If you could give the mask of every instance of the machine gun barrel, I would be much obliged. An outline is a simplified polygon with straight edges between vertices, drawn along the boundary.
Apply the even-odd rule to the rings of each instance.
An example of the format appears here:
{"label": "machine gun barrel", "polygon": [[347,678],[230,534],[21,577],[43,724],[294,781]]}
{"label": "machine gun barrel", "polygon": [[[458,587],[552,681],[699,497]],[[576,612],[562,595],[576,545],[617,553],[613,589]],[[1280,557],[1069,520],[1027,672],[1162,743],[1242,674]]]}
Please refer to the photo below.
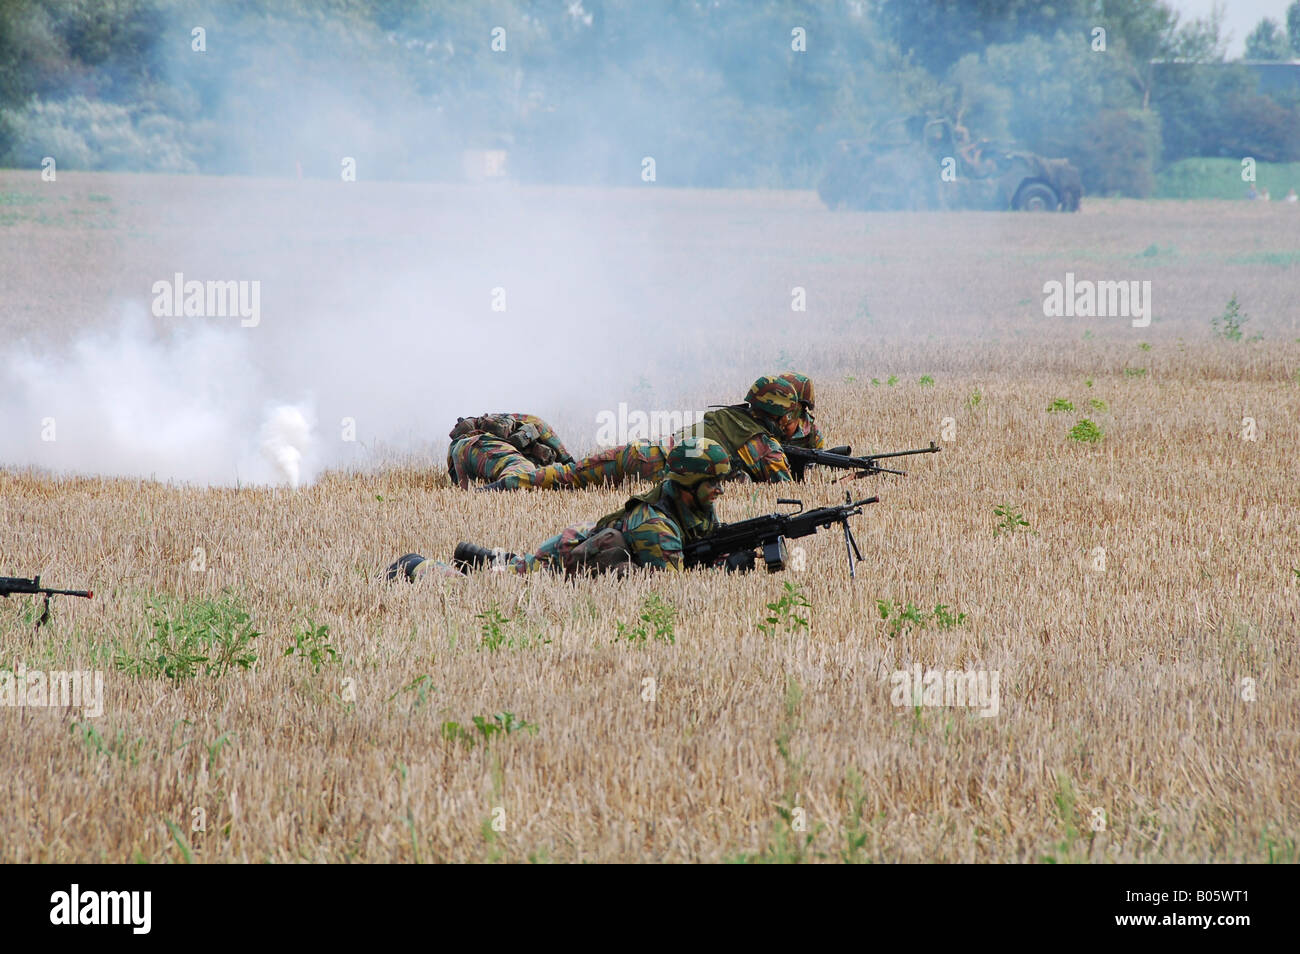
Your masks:
{"label": "machine gun barrel", "polygon": [[810,464],[817,464],[831,468],[858,471],[853,477],[862,477],[880,473],[888,473],[906,476],[906,472],[880,466],[878,461],[902,457],[940,452],[941,448],[933,440],[928,447],[897,452],[855,456],[828,451],[805,448],[792,445],[782,445],[782,450],[793,466],[796,476],[801,478],[804,468]]}

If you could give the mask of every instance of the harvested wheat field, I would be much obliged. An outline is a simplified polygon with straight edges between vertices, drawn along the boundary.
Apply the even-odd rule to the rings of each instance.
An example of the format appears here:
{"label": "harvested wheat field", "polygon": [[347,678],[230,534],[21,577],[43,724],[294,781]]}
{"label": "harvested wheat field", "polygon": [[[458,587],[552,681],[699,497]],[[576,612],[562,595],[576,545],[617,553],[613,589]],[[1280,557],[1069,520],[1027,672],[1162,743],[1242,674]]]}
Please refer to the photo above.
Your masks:
{"label": "harvested wheat field", "polygon": [[[93,601],[57,596],[45,627],[30,596],[0,602],[0,659],[8,669],[103,672],[103,714],[34,705],[0,707],[0,860],[57,862],[630,861],[1255,862],[1300,860],[1300,649],[1300,329],[1300,213],[1281,204],[1088,202],[1078,215],[828,213],[810,193],[437,187],[61,173],[57,186],[12,171],[0,174],[0,321],[12,382],[19,340],[59,375],[81,340],[111,341],[122,308],[135,308],[158,343],[189,333],[149,313],[150,285],[175,273],[263,281],[261,323],[225,325],[256,381],[312,370],[319,427],[315,465],[296,489],[186,471],[217,439],[129,464],[103,415],[116,399],[66,377],[57,440],[40,444],[43,392],[8,393],[0,489],[0,572],[95,590]],[[526,550],[561,528],[617,509],[629,490],[481,494],[448,486],[444,436],[457,415],[507,409],[545,416],[578,453],[594,450],[601,408],[688,409],[739,400],[755,375],[794,368],[815,378],[819,426],[858,453],[941,445],[942,453],[906,460],[908,474],[841,483],[822,471],[801,485],[729,485],[718,512],[728,522],[774,511],[790,495],[810,507],[879,494],[852,525],[864,558],[851,580],[838,529],[792,542],[792,565],[780,574],[697,571],[582,580],[491,573],[386,586],[375,575],[402,552],[448,558],[459,540]],[[1150,319],[1044,317],[1044,282],[1150,281]],[[351,414],[363,431],[395,404],[385,382],[414,392],[415,415],[381,440],[331,448],[333,421]],[[896,673],[976,672],[979,700],[912,694]],[[155,434],[176,425],[177,404],[152,401],[111,425]],[[472,362],[497,346],[523,359],[498,381]],[[354,341],[297,362],[294,341]],[[139,384],[170,372],[162,365],[121,366]],[[510,311],[488,311],[492,286],[510,289]],[[234,388],[204,398],[214,415],[240,396]],[[459,365],[483,379],[441,389]],[[515,282],[497,256],[531,265]],[[257,207],[256,228],[231,210]],[[434,337],[412,338],[412,314]]]}

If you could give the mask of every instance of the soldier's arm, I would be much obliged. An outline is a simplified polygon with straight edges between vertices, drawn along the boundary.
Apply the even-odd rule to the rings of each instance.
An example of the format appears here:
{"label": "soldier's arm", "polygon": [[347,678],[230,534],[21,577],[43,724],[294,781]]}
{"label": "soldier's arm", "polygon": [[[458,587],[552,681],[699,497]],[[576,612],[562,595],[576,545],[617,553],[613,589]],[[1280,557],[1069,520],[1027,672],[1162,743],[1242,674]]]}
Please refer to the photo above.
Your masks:
{"label": "soldier's arm", "polygon": [[547,445],[555,452],[557,460],[561,463],[572,464],[574,460],[563,444],[554,430],[542,419],[533,415],[515,415],[521,421],[533,424],[538,433],[540,442]]}
{"label": "soldier's arm", "polygon": [[779,444],[774,438],[766,435],[758,435],[741,446],[737,452],[743,468],[753,480],[763,482],[782,482],[794,480],[788,461]]}
{"label": "soldier's arm", "polygon": [[542,437],[542,442],[551,447],[554,451],[558,462],[566,464],[573,464],[574,460],[572,456],[567,450],[557,435],[552,431],[548,427],[545,433],[550,436]]}

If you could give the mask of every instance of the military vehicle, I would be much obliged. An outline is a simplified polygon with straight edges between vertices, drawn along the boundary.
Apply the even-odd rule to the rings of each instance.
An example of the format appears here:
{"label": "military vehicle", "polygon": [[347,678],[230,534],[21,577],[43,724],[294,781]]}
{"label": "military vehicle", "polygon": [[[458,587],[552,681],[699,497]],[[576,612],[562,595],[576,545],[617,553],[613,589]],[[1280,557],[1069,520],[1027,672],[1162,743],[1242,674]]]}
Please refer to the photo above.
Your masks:
{"label": "military vehicle", "polygon": [[965,209],[1040,211],[1077,211],[1083,189],[1079,172],[1068,160],[1047,158],[988,140],[973,141],[961,123],[942,118],[918,123],[912,119],[888,125],[880,134],[864,139],[841,142],[817,189],[829,209],[844,207],[861,210],[910,210]]}

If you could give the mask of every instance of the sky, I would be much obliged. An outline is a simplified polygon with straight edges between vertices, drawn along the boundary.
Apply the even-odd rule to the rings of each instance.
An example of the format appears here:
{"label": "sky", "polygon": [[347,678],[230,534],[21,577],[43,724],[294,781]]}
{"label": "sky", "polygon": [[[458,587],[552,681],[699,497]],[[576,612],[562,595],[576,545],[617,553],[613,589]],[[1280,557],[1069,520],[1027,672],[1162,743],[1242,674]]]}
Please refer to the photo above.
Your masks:
{"label": "sky", "polygon": [[[1292,0],[1217,0],[1224,8],[1224,33],[1230,36],[1226,54],[1231,59],[1240,57],[1244,54],[1245,39],[1262,18],[1272,18],[1285,28],[1286,11]],[[1180,22],[1207,17],[1215,4],[1216,0],[1165,0],[1168,4],[1180,14]]]}

